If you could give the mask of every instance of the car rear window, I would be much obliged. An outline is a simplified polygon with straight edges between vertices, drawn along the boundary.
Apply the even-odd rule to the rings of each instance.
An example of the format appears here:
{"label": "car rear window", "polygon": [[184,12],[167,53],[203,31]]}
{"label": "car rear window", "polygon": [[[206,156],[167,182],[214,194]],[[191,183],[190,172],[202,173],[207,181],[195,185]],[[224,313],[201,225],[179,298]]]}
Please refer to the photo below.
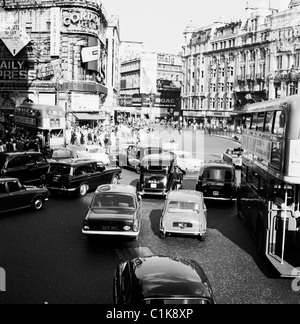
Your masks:
{"label": "car rear window", "polygon": [[114,209],[135,209],[135,203],[134,198],[130,195],[120,194],[116,194],[102,193],[104,194],[99,194],[95,196],[91,207],[93,208]]}
{"label": "car rear window", "polygon": [[203,179],[206,180],[220,181],[223,182],[228,181],[232,181],[233,176],[232,172],[225,169],[222,169],[212,168],[210,169],[206,169],[203,174]]}
{"label": "car rear window", "polygon": [[197,203],[191,202],[187,202],[171,201],[168,206],[168,212],[171,213],[179,213],[183,212],[188,213],[199,213],[200,211],[200,205]]}
{"label": "car rear window", "polygon": [[71,170],[73,169],[69,166],[57,165],[51,165],[50,168],[49,172],[52,173],[54,173],[62,175],[71,175]]}

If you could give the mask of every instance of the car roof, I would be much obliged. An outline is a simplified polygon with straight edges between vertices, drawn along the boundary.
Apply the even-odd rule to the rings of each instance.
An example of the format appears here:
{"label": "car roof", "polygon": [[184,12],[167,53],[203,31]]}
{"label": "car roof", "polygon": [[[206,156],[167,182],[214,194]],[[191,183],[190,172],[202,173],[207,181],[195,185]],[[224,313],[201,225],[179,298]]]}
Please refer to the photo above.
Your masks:
{"label": "car roof", "polygon": [[199,199],[203,198],[203,193],[195,191],[189,190],[174,190],[176,191],[172,191],[168,194],[166,199],[170,201],[170,200],[175,201],[199,202]]}
{"label": "car roof", "polygon": [[16,178],[6,177],[0,177],[0,182],[16,181],[18,181],[20,180]]}
{"label": "car roof", "polygon": [[108,193],[124,194],[137,195],[137,192],[136,187],[128,185],[120,185],[106,184],[108,185],[103,185],[98,187],[95,193],[95,194]]}
{"label": "car roof", "polygon": [[234,168],[233,164],[223,161],[205,161],[203,165],[204,170],[205,169],[210,168],[215,168],[230,169],[234,169]]}
{"label": "car roof", "polygon": [[7,156],[5,157],[9,156],[12,157],[16,156],[29,155],[41,155],[41,153],[40,152],[32,151],[25,151],[27,152],[23,151],[24,152],[20,151],[15,151],[13,152],[2,152],[1,151],[0,156]]}
{"label": "car roof", "polygon": [[90,164],[97,163],[97,161],[96,160],[86,159],[67,159],[67,160],[55,162],[51,163],[51,165],[60,165],[74,167],[82,166]]}
{"label": "car roof", "polygon": [[210,298],[212,297],[207,285],[209,285],[208,279],[199,264],[194,261],[188,259],[156,256],[141,258],[130,261],[133,273],[133,283],[137,298],[145,299],[148,298],[179,297]]}

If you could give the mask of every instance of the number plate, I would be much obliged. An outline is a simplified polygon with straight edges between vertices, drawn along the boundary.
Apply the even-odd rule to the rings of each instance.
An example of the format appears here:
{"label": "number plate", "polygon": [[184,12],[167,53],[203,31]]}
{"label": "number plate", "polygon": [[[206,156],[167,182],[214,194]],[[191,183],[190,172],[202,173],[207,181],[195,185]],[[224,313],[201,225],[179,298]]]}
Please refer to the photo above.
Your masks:
{"label": "number plate", "polygon": [[157,189],[157,184],[151,184],[151,189]]}
{"label": "number plate", "polygon": [[214,191],[213,194],[213,196],[219,196],[220,195],[219,191]]}
{"label": "number plate", "polygon": [[102,226],[102,230],[105,231],[118,231],[119,230],[118,226]]}

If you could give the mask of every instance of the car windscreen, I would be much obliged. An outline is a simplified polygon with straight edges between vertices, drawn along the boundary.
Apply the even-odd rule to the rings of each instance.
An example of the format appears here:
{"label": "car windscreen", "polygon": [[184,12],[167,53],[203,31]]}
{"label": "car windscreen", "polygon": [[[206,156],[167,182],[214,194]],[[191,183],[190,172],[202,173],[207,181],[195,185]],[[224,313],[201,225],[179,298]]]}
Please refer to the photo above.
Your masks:
{"label": "car windscreen", "polygon": [[63,175],[71,175],[72,169],[70,166],[58,165],[51,165],[49,169],[49,172],[52,173]]}
{"label": "car windscreen", "polygon": [[91,207],[93,209],[136,209],[134,197],[130,195],[122,194],[100,193],[102,194],[97,194],[94,198]]}
{"label": "car windscreen", "polygon": [[208,180],[224,182],[231,182],[233,177],[233,175],[231,171],[224,169],[211,168],[205,170],[202,177],[204,180]]}
{"label": "car windscreen", "polygon": [[174,201],[170,201],[168,205],[168,212],[171,213],[186,213],[195,214],[200,212],[200,206],[198,203],[194,202],[186,202]]}

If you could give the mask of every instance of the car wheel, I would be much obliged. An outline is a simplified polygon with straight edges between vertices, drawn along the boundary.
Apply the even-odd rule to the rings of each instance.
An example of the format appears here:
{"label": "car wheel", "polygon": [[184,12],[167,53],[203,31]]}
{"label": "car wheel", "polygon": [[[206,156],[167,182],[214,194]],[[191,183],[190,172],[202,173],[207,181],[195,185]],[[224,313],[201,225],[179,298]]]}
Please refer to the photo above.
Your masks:
{"label": "car wheel", "polygon": [[86,196],[88,191],[88,186],[86,184],[82,184],[79,188],[78,192],[78,196],[81,198]]}
{"label": "car wheel", "polygon": [[41,210],[43,208],[44,204],[44,202],[42,198],[35,198],[32,204],[32,208],[37,211]]}
{"label": "car wheel", "polygon": [[139,164],[137,167],[136,165],[136,173],[139,174],[141,173],[141,168]]}
{"label": "car wheel", "polygon": [[114,175],[111,181],[111,184],[114,185],[118,185],[119,180],[117,176],[115,175]]}
{"label": "car wheel", "polygon": [[206,236],[204,235],[200,235],[199,237],[199,241],[204,243],[206,240]]}
{"label": "car wheel", "polygon": [[167,234],[162,232],[160,232],[160,237],[163,241],[164,240],[167,238]]}

